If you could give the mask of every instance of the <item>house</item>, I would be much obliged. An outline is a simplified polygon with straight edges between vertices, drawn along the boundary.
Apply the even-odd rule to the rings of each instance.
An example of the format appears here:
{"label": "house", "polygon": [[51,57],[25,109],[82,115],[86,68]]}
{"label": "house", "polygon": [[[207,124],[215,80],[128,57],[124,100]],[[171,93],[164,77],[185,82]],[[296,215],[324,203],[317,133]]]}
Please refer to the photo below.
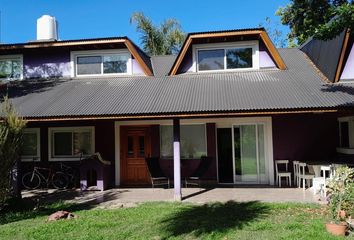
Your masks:
{"label": "house", "polygon": [[[277,49],[263,28],[241,29],[207,32],[189,33],[177,56],[148,56],[127,37],[69,40],[56,40],[55,27],[46,30],[39,22],[39,36],[37,40],[25,43],[0,45],[0,74],[6,84],[2,85],[2,92],[8,94],[20,115],[29,121],[25,134],[25,144],[22,155],[23,171],[33,165],[32,160],[44,166],[55,162],[64,162],[73,166],[79,166],[80,154],[87,155],[99,152],[104,159],[111,161],[111,185],[120,186],[149,184],[148,174],[144,159],[148,156],[159,157],[162,170],[175,179],[175,197],[180,199],[180,178],[193,172],[200,163],[201,155],[213,158],[204,179],[215,183],[236,184],[274,184],[274,159],[283,159],[309,161],[353,161],[354,147],[354,38],[348,30],[329,42],[311,39],[299,48]],[[54,20],[47,16],[45,21]]]}

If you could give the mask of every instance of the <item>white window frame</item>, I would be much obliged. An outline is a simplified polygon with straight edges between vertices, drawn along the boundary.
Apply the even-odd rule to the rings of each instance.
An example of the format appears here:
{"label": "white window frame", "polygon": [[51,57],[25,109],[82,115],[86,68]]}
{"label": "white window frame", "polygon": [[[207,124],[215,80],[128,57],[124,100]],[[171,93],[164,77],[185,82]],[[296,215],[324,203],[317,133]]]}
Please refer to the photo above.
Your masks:
{"label": "white window frame", "polygon": [[[181,123],[180,128],[182,128],[182,126],[201,125],[205,126],[204,127],[205,142],[206,150],[206,156],[208,156],[208,154],[207,133],[206,123],[192,123],[188,124],[182,124]],[[171,124],[160,124],[159,134],[160,136],[159,142],[160,144],[160,153],[159,153],[161,158],[164,159],[171,159],[171,157],[165,157],[161,156],[161,144],[162,146],[161,139],[161,126],[172,126],[172,132],[173,130],[173,125]],[[182,156],[181,155],[181,159],[191,159],[189,158],[182,158]],[[172,144],[173,146],[173,141]],[[173,159],[173,156],[172,157]]]}
{"label": "white window frame", "polygon": [[[76,78],[85,77],[92,77],[113,76],[123,76],[132,75],[133,71],[132,57],[131,53],[127,50],[119,49],[115,49],[113,50],[99,50],[77,51],[73,51],[70,53],[71,63],[71,77],[78,77]],[[127,66],[127,72],[125,73],[103,73],[103,59],[105,55],[125,55],[128,57]],[[101,70],[101,74],[77,74],[77,58],[80,57],[89,57],[92,56],[98,56],[102,57]]]}
{"label": "white window frame", "polygon": [[[338,122],[339,138],[340,145],[341,146],[337,147],[337,152],[345,154],[354,154],[354,132],[349,130],[354,129],[354,116],[349,116],[351,117],[344,117],[338,118]],[[341,123],[343,123],[344,122],[348,122],[348,126],[349,144],[349,148],[340,147],[342,146],[341,139],[342,139],[341,132]]]}
{"label": "white window frame", "polygon": [[35,156],[29,155],[21,155],[21,161],[26,162],[30,162],[34,161],[39,162],[40,160],[40,128],[26,128],[23,130],[23,134],[30,133],[35,133],[37,136],[37,154]]}
{"label": "white window frame", "polygon": [[21,70],[20,78],[0,78],[0,81],[18,80],[22,80],[23,78],[23,68],[24,70],[23,63],[23,56],[22,54],[18,54],[16,55],[0,55],[0,61],[9,60],[20,60]]}
{"label": "white window frame", "polygon": [[64,156],[66,157],[60,156],[56,156],[52,155],[54,144],[54,133],[59,132],[83,132],[90,131],[92,135],[91,137],[92,139],[91,145],[92,153],[92,155],[95,151],[95,128],[92,126],[87,126],[83,127],[57,127],[49,128],[48,131],[48,160],[51,161],[79,161],[81,157],[75,156]]}
{"label": "white window frame", "polygon": [[[192,70],[193,68],[194,72],[203,73],[208,72],[206,73],[215,72],[227,72],[242,71],[255,70],[260,69],[259,60],[259,43],[256,39],[255,41],[248,41],[236,42],[224,43],[202,44],[197,44],[193,45],[192,51],[193,53],[193,65]],[[198,52],[201,50],[219,50],[221,49],[225,50],[224,51],[224,69],[218,70],[199,70],[198,63]],[[231,49],[236,49],[239,48],[252,48],[252,68],[243,68],[227,69],[227,63],[226,50]]]}

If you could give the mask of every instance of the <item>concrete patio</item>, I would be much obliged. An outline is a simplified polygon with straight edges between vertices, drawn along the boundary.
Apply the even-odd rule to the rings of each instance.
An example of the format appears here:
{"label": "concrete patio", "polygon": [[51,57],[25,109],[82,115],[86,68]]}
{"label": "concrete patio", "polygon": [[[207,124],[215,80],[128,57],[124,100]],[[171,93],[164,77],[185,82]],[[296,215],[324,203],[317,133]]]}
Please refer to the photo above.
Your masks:
{"label": "concrete patio", "polygon": [[[99,191],[92,191],[68,190],[64,191],[54,190],[35,190],[22,192],[24,198],[33,198],[41,202],[49,202],[61,200],[81,204],[88,204],[94,207],[103,208],[113,208],[135,206],[137,203],[159,201],[173,201],[173,189],[153,188],[116,188],[101,192]],[[183,202],[187,202],[199,204],[210,202],[225,202],[230,201],[245,202],[249,201],[272,202],[286,202],[309,203],[323,203],[318,195],[313,195],[310,189],[303,191],[302,189],[294,188],[246,187],[219,188],[202,189],[198,188],[182,188]]]}

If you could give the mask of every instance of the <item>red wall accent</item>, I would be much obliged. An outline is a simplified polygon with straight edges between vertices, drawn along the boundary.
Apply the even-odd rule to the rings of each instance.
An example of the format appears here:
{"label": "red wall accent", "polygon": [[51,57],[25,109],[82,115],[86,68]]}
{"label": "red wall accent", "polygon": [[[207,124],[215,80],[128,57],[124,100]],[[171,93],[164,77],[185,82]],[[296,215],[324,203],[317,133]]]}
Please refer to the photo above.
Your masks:
{"label": "red wall accent", "polygon": [[336,149],[339,140],[338,133],[337,115],[321,114],[309,114],[307,115],[281,115],[273,116],[272,120],[273,136],[274,159],[284,159],[304,161],[324,161],[334,157],[336,153]]}

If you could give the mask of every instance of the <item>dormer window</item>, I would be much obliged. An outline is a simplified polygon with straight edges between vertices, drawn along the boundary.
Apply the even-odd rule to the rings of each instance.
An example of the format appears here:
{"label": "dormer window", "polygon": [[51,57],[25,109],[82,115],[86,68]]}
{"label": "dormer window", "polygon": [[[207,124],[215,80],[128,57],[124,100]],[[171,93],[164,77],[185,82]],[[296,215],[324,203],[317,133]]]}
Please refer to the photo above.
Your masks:
{"label": "dormer window", "polygon": [[3,56],[0,56],[0,80],[15,80],[22,79],[23,77],[22,68],[23,70],[23,60],[22,55],[7,55]]}
{"label": "dormer window", "polygon": [[74,75],[79,77],[82,76],[91,76],[114,75],[127,75],[132,74],[132,63],[131,54],[127,51],[116,50],[114,51],[107,51],[88,51],[72,52],[72,59],[74,62]]}
{"label": "dormer window", "polygon": [[229,71],[240,70],[259,69],[259,50],[258,41],[246,41],[244,42],[234,42],[226,44],[201,44],[193,46],[194,50],[194,58],[195,68],[197,72],[214,71]]}

